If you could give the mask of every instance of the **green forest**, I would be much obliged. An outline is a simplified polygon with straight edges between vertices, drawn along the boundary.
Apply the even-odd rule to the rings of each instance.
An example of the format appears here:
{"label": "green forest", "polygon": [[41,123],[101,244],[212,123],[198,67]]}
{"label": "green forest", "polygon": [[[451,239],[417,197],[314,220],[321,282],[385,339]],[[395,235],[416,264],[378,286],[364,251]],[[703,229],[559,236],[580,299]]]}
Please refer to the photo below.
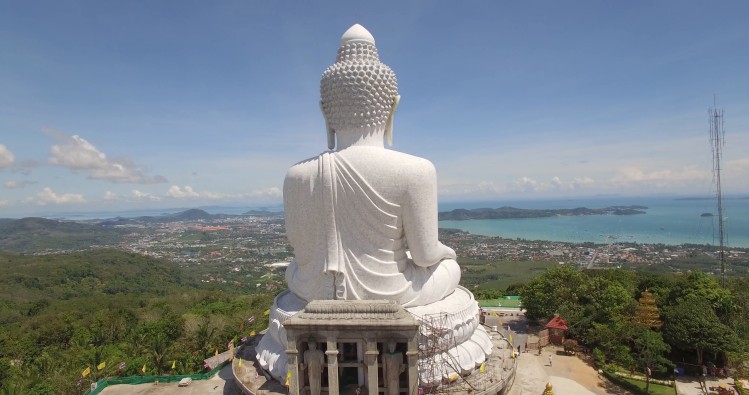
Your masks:
{"label": "green forest", "polygon": [[[204,372],[204,359],[227,349],[227,343],[265,328],[267,319],[263,314],[271,305],[274,294],[248,294],[233,287],[201,283],[183,268],[168,262],[122,251],[102,249],[65,254],[28,255],[0,252],[0,387],[5,394],[67,394],[82,393],[90,383],[104,377],[139,375],[145,365],[146,374],[187,374]],[[78,380],[87,367],[91,372],[82,380]],[[248,317],[256,317],[253,323],[247,323]]]}
{"label": "green forest", "polygon": [[702,364],[719,367],[730,366],[734,373],[746,377],[744,361],[749,360],[749,278],[729,277],[725,287],[721,286],[716,278],[699,270],[680,275],[618,270],[591,270],[581,271],[565,266],[550,269],[516,288],[528,318],[544,323],[556,314],[562,315],[569,327],[568,335],[592,351],[597,364],[607,369],[629,369],[633,367],[642,372],[648,368],[664,377],[672,377],[672,368],[677,367],[684,368],[688,374],[697,373]]}
{"label": "green forest", "polygon": [[[81,393],[91,382],[107,377],[142,375],[144,366],[146,375],[205,373],[203,360],[227,349],[227,343],[266,328],[265,311],[271,306],[275,291],[265,292],[266,287],[256,287],[259,278],[246,277],[246,284],[206,282],[194,270],[162,260],[118,250],[96,249],[73,253],[40,255],[0,252],[0,388],[4,394],[38,394]],[[477,298],[491,298],[505,293],[521,295],[526,316],[541,323],[559,313],[570,326],[568,335],[593,352],[598,364],[607,369],[651,368],[657,375],[668,376],[676,366],[694,370],[703,363],[740,368],[737,362],[749,360],[749,278],[730,277],[723,288],[714,276],[695,270],[684,274],[647,272],[619,269],[582,271],[548,262],[496,262],[492,265],[467,259],[463,281],[475,289]],[[89,367],[91,372],[81,381],[82,372]]]}

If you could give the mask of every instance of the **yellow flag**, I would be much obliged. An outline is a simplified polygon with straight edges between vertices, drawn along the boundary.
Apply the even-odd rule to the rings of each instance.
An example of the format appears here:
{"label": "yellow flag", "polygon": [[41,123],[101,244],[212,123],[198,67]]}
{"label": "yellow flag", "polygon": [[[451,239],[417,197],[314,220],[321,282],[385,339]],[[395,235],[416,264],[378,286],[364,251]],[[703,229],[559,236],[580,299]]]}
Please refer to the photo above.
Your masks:
{"label": "yellow flag", "polygon": [[511,343],[513,343],[512,335],[510,332],[509,337],[510,344]]}
{"label": "yellow flag", "polygon": [[482,363],[480,367],[480,371],[481,373],[485,372],[485,363]]}
{"label": "yellow flag", "polygon": [[449,377],[449,382],[453,382],[457,380],[459,376],[457,373],[453,372]]}
{"label": "yellow flag", "polygon": [[242,365],[242,359],[240,358],[238,362],[238,365],[241,369]]}
{"label": "yellow flag", "polygon": [[264,311],[264,315],[267,316],[269,315],[270,311],[269,309],[268,309]]}
{"label": "yellow flag", "polygon": [[254,336],[256,335],[256,331],[254,330],[252,330],[249,334],[249,336]]}
{"label": "yellow flag", "polygon": [[290,386],[290,382],[292,374],[291,370],[288,370],[287,372],[285,384],[286,386]]}
{"label": "yellow flag", "polygon": [[90,367],[87,367],[81,374],[82,377],[85,377],[90,374],[91,370]]}
{"label": "yellow flag", "polygon": [[230,362],[233,361],[234,357],[234,354],[230,354],[228,358],[228,359]]}
{"label": "yellow flag", "polygon": [[218,352],[216,348],[215,353],[215,354],[213,355],[218,356]]}
{"label": "yellow flag", "polygon": [[175,369],[176,367],[176,360],[174,360],[172,364],[171,369]]}
{"label": "yellow flag", "polygon": [[146,364],[144,364],[141,370],[144,375],[146,372]]}
{"label": "yellow flag", "polygon": [[97,364],[97,369],[100,370],[104,369],[106,365],[106,362],[105,361],[101,362],[98,366]]}

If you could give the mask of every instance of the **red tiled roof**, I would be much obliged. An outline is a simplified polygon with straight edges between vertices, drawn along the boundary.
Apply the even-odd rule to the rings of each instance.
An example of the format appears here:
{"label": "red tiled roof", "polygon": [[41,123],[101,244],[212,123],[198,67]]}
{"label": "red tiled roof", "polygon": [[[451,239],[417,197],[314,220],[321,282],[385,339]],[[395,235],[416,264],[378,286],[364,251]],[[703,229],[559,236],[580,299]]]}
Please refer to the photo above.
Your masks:
{"label": "red tiled roof", "polygon": [[568,330],[568,326],[566,324],[565,320],[558,315],[555,315],[545,326],[546,328],[555,329]]}

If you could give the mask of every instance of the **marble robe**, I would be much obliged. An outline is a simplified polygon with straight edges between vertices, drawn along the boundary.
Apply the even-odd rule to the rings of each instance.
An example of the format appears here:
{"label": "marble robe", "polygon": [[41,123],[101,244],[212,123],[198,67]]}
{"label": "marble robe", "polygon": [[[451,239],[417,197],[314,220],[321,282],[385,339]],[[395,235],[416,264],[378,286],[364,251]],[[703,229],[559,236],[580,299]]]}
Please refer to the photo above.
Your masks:
{"label": "marble robe", "polygon": [[[306,167],[317,165],[317,176],[287,179],[284,188],[285,213],[288,239],[294,250],[295,258],[286,271],[286,280],[290,290],[304,300],[327,299],[352,300],[382,299],[395,300],[405,307],[425,305],[443,299],[454,291],[460,279],[460,268],[454,259],[445,259],[428,267],[417,266],[409,257],[402,221],[402,206],[385,199],[339,152],[328,151],[305,163]],[[294,194],[285,193],[289,187],[293,188]]]}

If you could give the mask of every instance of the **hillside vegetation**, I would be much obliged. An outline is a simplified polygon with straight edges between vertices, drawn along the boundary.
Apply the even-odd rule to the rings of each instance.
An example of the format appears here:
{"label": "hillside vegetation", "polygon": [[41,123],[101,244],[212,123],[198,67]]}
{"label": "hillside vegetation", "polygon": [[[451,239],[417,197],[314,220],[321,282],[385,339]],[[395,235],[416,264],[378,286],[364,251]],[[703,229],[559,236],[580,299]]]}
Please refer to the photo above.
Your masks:
{"label": "hillside vegetation", "polygon": [[[567,335],[594,351],[595,358],[601,366],[635,367],[641,373],[649,368],[667,378],[671,377],[673,366],[685,367],[690,374],[701,372],[700,365],[712,363],[720,368],[727,364],[733,369],[746,369],[745,361],[749,360],[749,278],[730,277],[726,287],[721,287],[715,277],[697,270],[683,275],[647,273],[616,269],[579,271],[567,265],[550,269],[526,283],[516,286],[527,318],[544,323],[556,314],[562,315],[569,327]],[[739,371],[740,376],[749,373]]]}
{"label": "hillside vegetation", "polygon": [[110,228],[102,226],[77,222],[53,220],[41,218],[30,217],[16,220],[7,220],[0,222],[0,250],[18,252],[35,252],[47,250],[72,250],[89,248],[98,245],[112,245],[122,239],[123,231],[119,229]]}
{"label": "hillside vegetation", "polygon": [[[138,375],[145,364],[147,374],[182,374],[204,372],[203,359],[225,350],[229,341],[234,338],[238,339],[265,326],[263,313],[272,303],[273,294],[245,295],[230,290],[221,290],[195,281],[181,268],[169,262],[115,250],[92,250],[83,252],[37,256],[0,252],[0,387],[13,393],[70,394],[79,393],[92,381],[107,376]],[[80,372],[90,366],[93,372],[79,384]],[[254,323],[243,325],[251,315],[257,317]],[[103,362],[107,365],[100,371],[95,367]],[[123,361],[126,368],[119,370],[118,365]]]}

